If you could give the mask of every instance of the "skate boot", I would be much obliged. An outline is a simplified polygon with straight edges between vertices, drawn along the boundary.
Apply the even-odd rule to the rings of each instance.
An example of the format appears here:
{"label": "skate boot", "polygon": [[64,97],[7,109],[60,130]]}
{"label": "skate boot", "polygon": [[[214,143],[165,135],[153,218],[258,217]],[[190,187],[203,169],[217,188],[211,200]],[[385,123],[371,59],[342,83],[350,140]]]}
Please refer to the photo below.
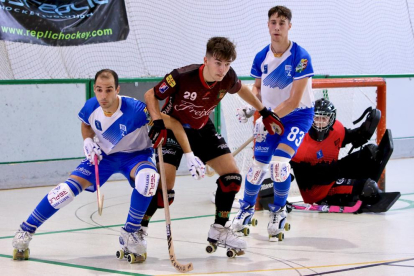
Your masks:
{"label": "skate boot", "polygon": [[20,227],[19,230],[16,232],[12,242],[12,245],[14,249],[13,252],[13,260],[28,260],[29,258],[30,253],[29,244],[34,234],[27,231],[23,231]]}
{"label": "skate boot", "polygon": [[141,263],[145,261],[147,257],[147,243],[145,239],[146,234],[142,228],[137,231],[132,233],[125,231],[125,229],[121,227],[121,234],[119,238],[120,246],[121,244],[121,250],[116,251],[116,257],[119,259],[127,258],[127,259],[130,264],[135,263]]}
{"label": "skate boot", "polygon": [[269,203],[270,219],[267,229],[268,230],[269,238],[270,241],[283,241],[284,237],[284,230],[289,231],[290,229],[290,224],[286,222],[287,214],[286,210],[286,206],[280,207]]}
{"label": "skate boot", "polygon": [[212,253],[216,251],[217,247],[227,248],[227,252],[226,254],[229,258],[233,258],[237,255],[243,255],[244,251],[247,247],[246,242],[235,234],[230,227],[232,222],[228,221],[225,226],[219,224],[215,224],[211,225],[208,235],[208,240],[209,244],[206,248],[207,253]]}
{"label": "skate boot", "polygon": [[233,219],[232,224],[232,229],[237,233],[241,233],[245,235],[243,236],[248,236],[250,232],[249,225],[256,226],[258,221],[254,218],[253,219],[254,211],[254,205],[250,205],[249,203],[244,201],[240,199],[239,201],[240,203],[240,209],[239,211]]}

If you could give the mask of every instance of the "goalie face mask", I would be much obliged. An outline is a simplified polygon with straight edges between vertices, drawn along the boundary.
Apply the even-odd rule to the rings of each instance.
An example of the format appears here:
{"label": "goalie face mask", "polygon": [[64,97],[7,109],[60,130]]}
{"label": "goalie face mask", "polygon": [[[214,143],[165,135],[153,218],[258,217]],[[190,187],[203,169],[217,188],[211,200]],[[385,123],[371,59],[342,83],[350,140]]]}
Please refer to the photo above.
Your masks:
{"label": "goalie face mask", "polygon": [[315,103],[315,108],[314,106],[315,111],[314,120],[311,129],[309,130],[309,134],[311,138],[319,142],[324,140],[328,135],[336,119],[336,109],[333,104],[329,101],[325,99],[318,99]]}

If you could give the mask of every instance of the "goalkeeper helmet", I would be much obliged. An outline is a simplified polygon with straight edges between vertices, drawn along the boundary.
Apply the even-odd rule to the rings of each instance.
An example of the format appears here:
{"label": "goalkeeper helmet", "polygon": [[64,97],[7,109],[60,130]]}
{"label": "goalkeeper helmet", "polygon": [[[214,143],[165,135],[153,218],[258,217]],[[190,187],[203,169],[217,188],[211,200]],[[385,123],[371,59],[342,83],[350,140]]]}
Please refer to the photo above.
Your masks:
{"label": "goalkeeper helmet", "polygon": [[334,105],[329,101],[323,98],[315,101],[314,113],[314,120],[311,129],[309,130],[309,134],[311,138],[319,142],[324,140],[328,135],[329,131],[331,130],[336,118],[336,109]]}

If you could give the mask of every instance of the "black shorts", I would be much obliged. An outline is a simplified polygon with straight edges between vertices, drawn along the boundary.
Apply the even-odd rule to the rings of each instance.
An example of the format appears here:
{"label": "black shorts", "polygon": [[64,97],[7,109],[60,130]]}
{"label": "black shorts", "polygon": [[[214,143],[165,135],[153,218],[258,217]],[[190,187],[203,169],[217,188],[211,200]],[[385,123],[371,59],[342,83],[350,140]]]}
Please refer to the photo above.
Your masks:
{"label": "black shorts", "polygon": [[[199,129],[184,128],[186,133],[192,150],[195,156],[199,157],[204,163],[217,157],[231,152],[224,138],[216,132],[215,126],[209,118],[207,123],[203,128]],[[166,145],[162,147],[164,162],[178,167],[181,161],[183,155],[183,151],[171,130],[167,130],[167,140]],[[157,163],[158,161],[158,155],[156,154]]]}

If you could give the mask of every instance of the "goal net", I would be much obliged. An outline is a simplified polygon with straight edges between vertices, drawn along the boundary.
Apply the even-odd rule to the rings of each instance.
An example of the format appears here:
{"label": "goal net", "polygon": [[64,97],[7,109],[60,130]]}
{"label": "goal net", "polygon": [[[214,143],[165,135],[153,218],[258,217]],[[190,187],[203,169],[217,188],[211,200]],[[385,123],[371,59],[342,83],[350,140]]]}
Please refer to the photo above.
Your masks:
{"label": "goal net", "polygon": [[[325,98],[331,101],[337,109],[337,119],[342,122],[346,128],[355,128],[362,124],[364,120],[355,125],[352,123],[359,118],[368,107],[377,108],[381,110],[382,115],[380,123],[369,143],[375,143],[379,141],[385,131],[385,83],[383,79],[379,78],[360,78],[358,79],[313,79],[313,89],[315,100],[321,98]],[[247,123],[243,124],[239,123],[235,115],[236,109],[247,105],[238,95],[225,96],[221,102],[222,124],[221,129],[224,136],[232,152],[233,152],[253,135],[253,117],[251,117]],[[244,180],[253,159],[253,141],[237,154],[235,158]],[[295,180],[292,184],[289,196],[299,196],[300,193]],[[346,147],[341,149],[339,158],[345,156],[351,150],[351,145],[347,145]],[[241,198],[243,196],[244,184],[237,197]],[[253,82],[245,84],[251,87]]]}

